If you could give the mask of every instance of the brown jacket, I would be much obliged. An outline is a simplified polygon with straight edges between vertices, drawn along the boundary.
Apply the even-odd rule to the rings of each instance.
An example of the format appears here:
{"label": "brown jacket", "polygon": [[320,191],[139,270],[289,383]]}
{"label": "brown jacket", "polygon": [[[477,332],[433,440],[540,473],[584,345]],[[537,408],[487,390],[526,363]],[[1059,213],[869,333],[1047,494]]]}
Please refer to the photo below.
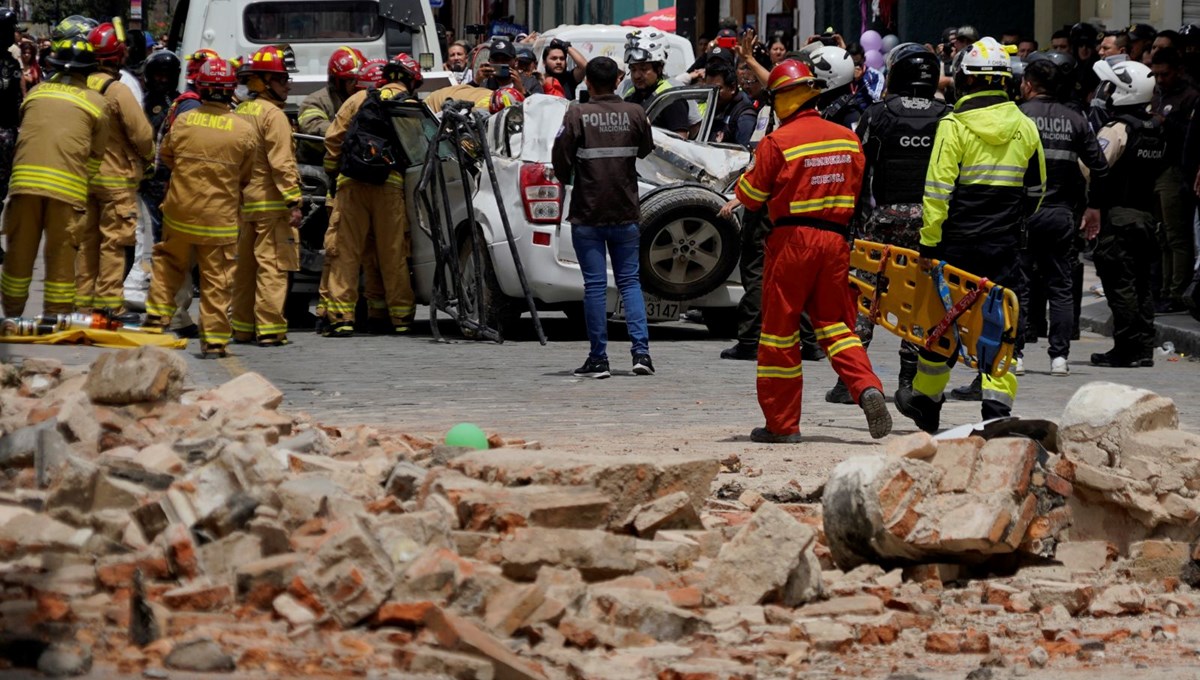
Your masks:
{"label": "brown jacket", "polygon": [[[366,99],[368,91],[364,90],[355,93],[342,105],[333,121],[326,131],[324,169],[329,173],[336,173],[340,164],[342,144],[350,124]],[[386,100],[408,92],[401,83],[388,83],[380,89],[380,97]],[[387,184],[403,187],[403,177],[394,171],[389,177]],[[348,178],[340,177],[336,180],[340,186],[347,181],[353,181]]]}
{"label": "brown jacket", "polygon": [[226,245],[235,243],[238,235],[239,209],[245,189],[252,179],[258,143],[252,126],[222,103],[204,102],[200,107],[180,114],[163,140],[160,149],[160,162],[173,171],[163,206],[163,226],[193,243],[207,245]]}
{"label": "brown jacket", "polygon": [[80,208],[86,208],[89,178],[99,170],[109,134],[109,122],[104,97],[88,89],[82,77],[60,74],[34,87],[25,98],[21,108],[22,121],[14,158],[9,190],[11,195],[39,195],[59,200]]}
{"label": "brown jacket", "polygon": [[246,220],[285,215],[289,212],[289,206],[298,203],[301,198],[300,182],[293,145],[291,125],[280,105],[257,97],[241,103],[235,111],[251,124],[256,133],[258,145],[251,182],[244,191],[241,209]]}
{"label": "brown jacket", "polygon": [[143,176],[146,166],[154,160],[154,134],[145,113],[130,89],[111,75],[103,72],[96,72],[88,77],[88,87],[102,94],[106,100],[111,121],[109,140],[98,175],[90,183],[89,189],[92,194],[102,195],[117,191],[134,191]]}

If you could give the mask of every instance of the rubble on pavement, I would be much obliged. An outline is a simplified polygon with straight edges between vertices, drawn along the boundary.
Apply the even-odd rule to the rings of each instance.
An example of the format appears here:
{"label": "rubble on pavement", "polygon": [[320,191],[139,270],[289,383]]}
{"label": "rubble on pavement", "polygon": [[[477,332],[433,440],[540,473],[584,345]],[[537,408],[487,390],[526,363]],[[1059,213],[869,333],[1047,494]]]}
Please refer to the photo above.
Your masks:
{"label": "rubble on pavement", "polygon": [[1140,390],[1099,383],[1085,385],[1067,407],[1053,449],[1020,437],[941,439],[918,434],[890,439],[881,455],[847,460],[831,474],[822,504],[775,502],[748,490],[735,501],[713,497],[719,475],[738,474],[740,461],[661,455],[584,456],[492,435],[488,451],[454,450],[419,436],[367,427],[324,424],[278,410],[285,396],[261,376],[248,372],[210,391],[188,390],[186,367],[167,351],[144,349],[105,354],[89,371],[38,358],[0,367],[0,664],[62,677],[99,669],[158,678],[171,671],[342,677],[435,677],[530,680],[640,678],[709,680],[859,675],[874,677],[922,668],[1085,668],[1118,654],[1136,664],[1196,655],[1198,643],[1179,631],[1200,605],[1195,503],[1200,486],[1200,438],[1180,431],[1172,402]]}

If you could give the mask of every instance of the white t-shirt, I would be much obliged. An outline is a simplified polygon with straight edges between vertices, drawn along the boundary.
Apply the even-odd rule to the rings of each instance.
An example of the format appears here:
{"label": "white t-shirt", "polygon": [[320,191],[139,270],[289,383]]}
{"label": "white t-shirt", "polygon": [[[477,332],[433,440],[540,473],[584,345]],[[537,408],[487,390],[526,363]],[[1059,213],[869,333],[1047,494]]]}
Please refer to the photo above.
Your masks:
{"label": "white t-shirt", "polygon": [[140,80],[134,74],[127,70],[121,68],[119,81],[128,87],[132,91],[140,106],[143,104],[144,94]]}

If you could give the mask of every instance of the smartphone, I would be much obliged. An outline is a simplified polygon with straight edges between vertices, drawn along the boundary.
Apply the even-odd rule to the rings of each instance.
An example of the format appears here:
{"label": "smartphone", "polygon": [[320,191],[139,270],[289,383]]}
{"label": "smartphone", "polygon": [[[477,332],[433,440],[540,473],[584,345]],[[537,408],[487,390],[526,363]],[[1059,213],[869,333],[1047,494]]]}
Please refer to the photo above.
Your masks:
{"label": "smartphone", "polygon": [[726,37],[717,37],[716,42],[717,46],[732,50],[737,48],[737,38],[732,36]]}
{"label": "smartphone", "polygon": [[497,64],[495,67],[495,77],[502,80],[511,78],[511,64]]}

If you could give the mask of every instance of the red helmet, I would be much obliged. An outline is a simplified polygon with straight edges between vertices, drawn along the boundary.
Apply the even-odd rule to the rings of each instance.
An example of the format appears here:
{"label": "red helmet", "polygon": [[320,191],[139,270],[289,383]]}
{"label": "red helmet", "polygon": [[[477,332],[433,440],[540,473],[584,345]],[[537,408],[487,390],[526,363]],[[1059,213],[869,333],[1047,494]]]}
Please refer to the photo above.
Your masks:
{"label": "red helmet", "polygon": [[195,79],[195,85],[202,98],[220,101],[227,101],[235,91],[237,86],[236,67],[229,61],[217,58],[204,61],[200,67]]}
{"label": "red helmet", "polygon": [[399,53],[388,63],[384,70],[384,76],[390,81],[404,81],[414,91],[420,88],[423,83],[423,78],[420,65],[409,55],[405,53]]}
{"label": "red helmet", "polygon": [[491,97],[489,107],[490,113],[496,113],[510,106],[522,103],[526,97],[512,87],[501,87],[494,92]]}
{"label": "red helmet", "polygon": [[358,70],[356,81],[356,88],[360,90],[364,90],[381,87],[387,82],[383,75],[384,66],[388,63],[386,59],[374,59],[366,61]]}
{"label": "red helmet", "polygon": [[366,61],[363,54],[355,48],[347,46],[341,46],[336,49],[330,57],[328,64],[328,77],[331,81],[336,79],[347,80],[356,78],[358,71]]}
{"label": "red helmet", "polygon": [[274,73],[287,74],[285,51],[273,45],[261,48],[254,53],[249,59],[244,62],[243,69],[245,73],[260,73],[265,74]]}
{"label": "red helmet", "polygon": [[87,40],[92,46],[97,61],[101,63],[124,62],[127,50],[124,40],[123,32],[119,32],[113,23],[103,23],[92,29],[87,36]]}
{"label": "red helmet", "polygon": [[196,77],[203,65],[210,60],[219,60],[220,56],[216,51],[205,48],[201,48],[187,57],[186,76],[186,80],[189,85],[194,85]]}
{"label": "red helmet", "polygon": [[817,87],[817,80],[809,66],[796,59],[786,59],[774,67],[769,74],[768,83],[768,89],[775,94],[803,85]]}

